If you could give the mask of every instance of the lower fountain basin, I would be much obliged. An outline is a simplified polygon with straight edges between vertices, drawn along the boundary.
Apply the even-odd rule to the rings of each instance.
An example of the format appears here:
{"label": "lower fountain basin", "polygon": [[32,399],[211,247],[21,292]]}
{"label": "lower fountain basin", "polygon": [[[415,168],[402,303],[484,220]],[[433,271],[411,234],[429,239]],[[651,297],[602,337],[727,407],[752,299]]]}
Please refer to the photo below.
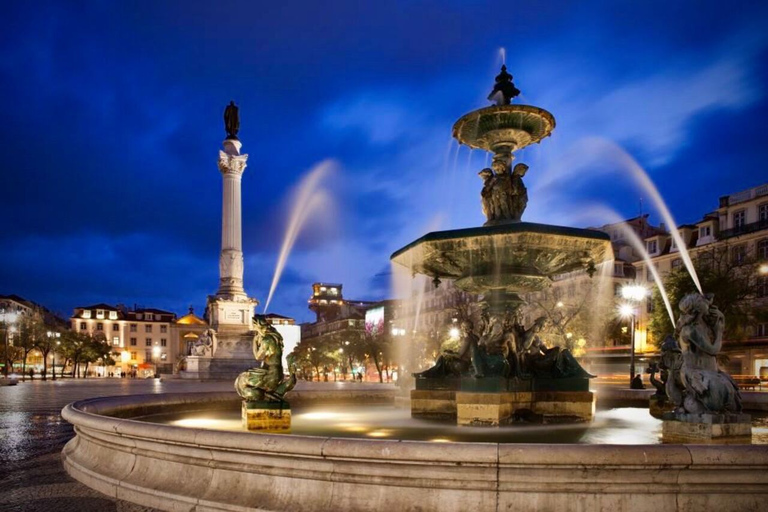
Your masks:
{"label": "lower fountain basin", "polygon": [[[635,511],[668,510],[760,510],[768,493],[768,446],[513,444],[501,442],[432,442],[220,431],[136,420],[147,415],[237,409],[240,401],[233,393],[188,393],[182,394],[98,398],[69,404],[61,415],[75,426],[76,435],[65,447],[61,456],[67,472],[82,483],[110,496],[163,510],[258,510],[306,512],[382,510],[446,512],[472,510],[612,510]],[[387,396],[364,393],[357,397],[360,401],[387,400]]]}
{"label": "lower fountain basin", "polygon": [[609,235],[600,231],[523,222],[512,222],[488,226],[429,233],[392,254],[391,261],[409,268],[413,272],[433,277],[454,279],[455,286],[472,293],[485,293],[491,290],[514,292],[525,292],[538,291],[548,287],[553,276],[593,266],[613,258]]}

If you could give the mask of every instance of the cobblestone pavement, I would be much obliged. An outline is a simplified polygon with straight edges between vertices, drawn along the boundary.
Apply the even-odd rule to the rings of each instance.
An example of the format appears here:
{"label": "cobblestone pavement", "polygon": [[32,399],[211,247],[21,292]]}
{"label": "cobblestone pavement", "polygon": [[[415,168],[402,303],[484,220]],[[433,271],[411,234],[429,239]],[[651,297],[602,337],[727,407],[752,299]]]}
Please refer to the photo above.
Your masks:
{"label": "cobblestone pavement", "polygon": [[[137,394],[234,390],[231,382],[202,383],[171,380],[95,379],[20,382],[17,386],[0,387],[0,511],[90,512],[133,511],[153,510],[115,499],[92,490],[69,477],[63,469],[60,454],[63,447],[74,435],[72,426],[61,418],[60,411],[68,403],[89,397]],[[377,385],[345,383],[312,383],[300,382],[297,389],[342,389],[347,386],[360,389]]]}

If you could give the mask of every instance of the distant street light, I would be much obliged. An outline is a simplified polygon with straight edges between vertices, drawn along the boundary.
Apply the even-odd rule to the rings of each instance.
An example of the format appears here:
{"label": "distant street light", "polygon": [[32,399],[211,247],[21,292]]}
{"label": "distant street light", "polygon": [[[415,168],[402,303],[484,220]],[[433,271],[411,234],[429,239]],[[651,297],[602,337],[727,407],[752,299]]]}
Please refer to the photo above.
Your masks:
{"label": "distant street light", "polygon": [[452,327],[449,331],[449,335],[451,339],[455,340],[459,339],[460,335],[460,332],[458,328],[454,327]]}
{"label": "distant street light", "polygon": [[18,318],[18,313],[3,313],[3,322],[6,328],[5,352],[4,369],[5,378],[8,378],[9,372],[8,364],[9,354],[10,334],[16,331],[14,324],[15,324]]}
{"label": "distant street light", "polygon": [[[52,365],[52,369],[53,375],[51,379],[56,380],[55,365],[55,353],[56,349],[54,348],[52,351],[53,360]],[[60,338],[61,334],[58,332],[48,331],[47,336],[49,339],[54,338]],[[56,344],[60,346],[60,341],[57,341]],[[45,373],[42,378],[45,379]]]}
{"label": "distant street light", "polygon": [[622,317],[631,319],[630,335],[631,339],[630,368],[630,385],[635,376],[636,369],[635,360],[635,348],[636,320],[637,312],[636,305],[647,298],[649,291],[645,286],[638,284],[630,284],[622,287],[621,292],[622,297],[631,303],[624,303],[619,306],[619,313]]}

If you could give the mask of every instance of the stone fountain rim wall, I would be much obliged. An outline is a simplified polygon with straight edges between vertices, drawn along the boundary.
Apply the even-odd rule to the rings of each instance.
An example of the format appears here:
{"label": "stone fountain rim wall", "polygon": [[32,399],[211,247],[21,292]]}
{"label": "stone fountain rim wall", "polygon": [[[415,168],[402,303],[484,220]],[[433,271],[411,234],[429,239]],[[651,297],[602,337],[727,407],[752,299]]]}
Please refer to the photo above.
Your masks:
{"label": "stone fountain rim wall", "polygon": [[720,510],[758,510],[768,496],[768,446],[626,445],[562,445],[470,443],[441,443],[225,432],[148,423],[105,414],[127,415],[157,407],[217,406],[233,401],[233,393],[187,393],[89,399],[67,405],[61,415],[75,426],[76,435],[61,452],[65,469],[73,478],[107,495],[164,510],[281,510],[301,512],[383,510],[411,510],[447,512],[469,510],[700,510],[715,506]]}

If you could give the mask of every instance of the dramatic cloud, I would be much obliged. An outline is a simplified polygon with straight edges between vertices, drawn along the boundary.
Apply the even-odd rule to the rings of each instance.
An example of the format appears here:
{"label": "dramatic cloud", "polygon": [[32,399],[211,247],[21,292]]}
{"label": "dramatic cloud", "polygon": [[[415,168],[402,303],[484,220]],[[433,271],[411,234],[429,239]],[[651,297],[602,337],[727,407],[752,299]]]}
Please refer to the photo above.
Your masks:
{"label": "dramatic cloud", "polygon": [[247,292],[265,302],[292,207],[291,194],[309,168],[330,157],[339,167],[325,186],[334,209],[318,213],[298,236],[269,310],[307,320],[306,300],[313,280],[341,281],[349,298],[373,299],[391,296],[388,255],[428,231],[481,225],[478,170],[488,163],[487,155],[457,147],[450,137],[452,123],[469,110],[482,107],[501,61],[498,47],[507,47],[506,60],[522,92],[521,101],[549,109],[559,122],[553,136],[517,156],[532,167],[526,178],[530,199],[526,220],[576,225],[592,224],[596,205],[606,205],[625,215],[637,214],[643,194],[601,147],[616,142],[647,168],[678,219],[693,220],[716,205],[717,197],[767,181],[764,119],[768,116],[768,41],[765,35],[768,7],[747,2],[708,6],[696,1],[636,5],[617,2],[529,2],[524,8],[500,10],[497,2],[450,2],[427,0],[392,5],[342,0],[331,4],[262,5],[236,1],[219,7],[203,1],[148,3],[17,3],[4,6],[0,36],[0,166],[0,293],[17,293],[66,313],[81,302],[136,302],[183,312],[190,303],[199,308],[217,286],[221,184],[215,161],[222,137],[221,110],[231,98],[241,104],[243,149],[251,156],[242,183]]}

